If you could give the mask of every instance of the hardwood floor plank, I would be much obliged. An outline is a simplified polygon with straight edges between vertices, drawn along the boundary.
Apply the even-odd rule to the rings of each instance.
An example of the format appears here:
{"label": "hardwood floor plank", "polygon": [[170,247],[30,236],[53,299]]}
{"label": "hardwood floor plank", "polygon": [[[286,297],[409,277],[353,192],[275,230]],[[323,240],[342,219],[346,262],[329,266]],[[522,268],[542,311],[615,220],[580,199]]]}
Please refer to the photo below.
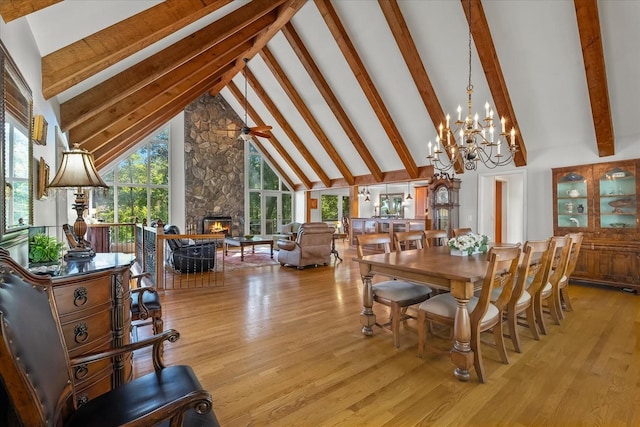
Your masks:
{"label": "hardwood floor plank", "polygon": [[[165,327],[179,330],[182,338],[175,344],[166,344],[165,357],[167,364],[191,364],[203,385],[214,396],[214,408],[222,426],[420,426],[445,425],[572,426],[583,425],[618,426],[640,425],[640,367],[640,297],[617,290],[571,285],[573,309],[559,327],[548,322],[549,333],[536,342],[525,328],[520,332],[524,353],[514,353],[508,345],[509,365],[502,364],[495,348],[482,346],[488,382],[480,385],[474,371],[468,384],[455,380],[449,356],[451,340],[429,336],[425,359],[416,358],[417,342],[414,320],[401,327],[401,347],[395,350],[391,335],[375,327],[373,337],[362,336],[360,321],[362,283],[353,250],[345,244],[337,244],[344,262],[329,266],[299,270],[277,265],[225,272],[224,286],[198,289],[168,290],[161,293]],[[152,370],[148,351],[134,355],[136,376]],[[388,318],[387,308],[373,305],[379,320]],[[141,328],[140,335],[151,332]],[[485,341],[494,342],[489,334]]]}

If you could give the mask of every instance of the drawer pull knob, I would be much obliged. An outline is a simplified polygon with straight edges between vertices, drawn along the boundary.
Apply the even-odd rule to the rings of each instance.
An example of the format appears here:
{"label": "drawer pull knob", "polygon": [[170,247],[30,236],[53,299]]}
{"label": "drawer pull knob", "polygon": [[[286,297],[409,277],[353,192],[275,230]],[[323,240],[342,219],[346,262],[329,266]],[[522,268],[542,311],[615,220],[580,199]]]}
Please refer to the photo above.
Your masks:
{"label": "drawer pull knob", "polygon": [[82,394],[79,395],[77,399],[77,403],[78,407],[81,406],[89,401],[89,398],[87,394],[82,393]]}
{"label": "drawer pull knob", "polygon": [[88,327],[86,323],[82,322],[77,324],[74,329],[74,338],[77,343],[81,343],[85,342],[89,338]]}
{"label": "drawer pull knob", "polygon": [[84,378],[88,375],[89,370],[88,369],[87,364],[81,364],[75,368],[74,376],[76,380],[80,380]]}
{"label": "drawer pull knob", "polygon": [[77,306],[81,306],[87,303],[88,298],[87,297],[87,293],[88,295],[87,289],[84,287],[79,287],[74,290],[74,305]]}

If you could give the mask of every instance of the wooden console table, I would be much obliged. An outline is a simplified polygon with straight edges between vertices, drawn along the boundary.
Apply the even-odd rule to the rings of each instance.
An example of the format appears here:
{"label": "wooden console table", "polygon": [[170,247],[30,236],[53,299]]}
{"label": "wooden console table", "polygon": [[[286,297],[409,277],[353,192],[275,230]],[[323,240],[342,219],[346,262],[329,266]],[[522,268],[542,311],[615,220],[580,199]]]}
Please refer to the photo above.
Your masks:
{"label": "wooden console table", "polygon": [[[114,253],[97,253],[92,259],[79,261],[68,261],[62,267],[59,275],[52,279],[58,314],[70,357],[75,357],[90,352],[99,351],[121,346],[130,342],[131,317],[130,306],[129,268],[134,260],[134,254]],[[133,372],[131,355],[74,367],[73,373],[75,382],[77,404],[81,404],[111,389],[131,380]]]}

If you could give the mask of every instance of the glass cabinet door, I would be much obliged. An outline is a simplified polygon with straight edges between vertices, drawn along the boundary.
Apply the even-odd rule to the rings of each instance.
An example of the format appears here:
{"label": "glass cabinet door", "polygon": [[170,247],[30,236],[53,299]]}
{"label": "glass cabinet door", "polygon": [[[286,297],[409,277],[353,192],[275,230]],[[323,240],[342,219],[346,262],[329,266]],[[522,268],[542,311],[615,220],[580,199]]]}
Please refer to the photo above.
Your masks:
{"label": "glass cabinet door", "polygon": [[590,218],[592,214],[591,210],[593,209],[589,195],[589,181],[586,176],[576,171],[571,171],[560,176],[557,181],[557,203],[556,207],[557,217],[557,226],[569,228],[586,228],[590,226]]}
{"label": "glass cabinet door", "polygon": [[627,169],[625,168],[618,167],[610,169],[598,169],[597,175],[599,187],[599,209],[600,213],[598,227],[606,229],[637,229],[637,224],[638,214],[637,209],[636,178],[634,168]]}

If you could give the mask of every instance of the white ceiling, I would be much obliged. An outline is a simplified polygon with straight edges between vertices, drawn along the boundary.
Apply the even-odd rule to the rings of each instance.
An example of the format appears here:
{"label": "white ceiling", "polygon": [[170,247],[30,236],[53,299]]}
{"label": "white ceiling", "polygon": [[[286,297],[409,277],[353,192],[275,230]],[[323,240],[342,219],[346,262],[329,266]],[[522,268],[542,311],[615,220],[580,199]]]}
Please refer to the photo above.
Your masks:
{"label": "white ceiling", "polygon": [[[597,154],[597,149],[573,0],[483,0],[483,5],[512,104],[529,154],[561,144],[578,145]],[[427,165],[426,142],[435,138],[436,131],[422,102],[377,2],[369,0],[341,0],[332,3],[414,159],[418,166]],[[468,26],[461,4],[455,0],[399,0],[399,5],[443,109],[453,115],[458,105],[466,103]],[[615,140],[640,136],[640,78],[640,0],[600,0],[598,4]],[[291,21],[383,172],[400,170],[404,167],[313,2],[309,0]],[[27,16],[42,56],[158,3],[150,0],[106,0],[98,1],[67,0]],[[277,34],[267,45],[354,176],[367,175],[369,171],[282,34]],[[320,165],[331,179],[343,177],[258,54],[249,63],[249,68]],[[64,92],[57,97],[63,102],[247,3],[243,0],[231,4]],[[274,125],[273,132],[311,181],[320,181],[249,86],[248,99],[264,122]],[[472,59],[475,110],[481,111],[486,100],[493,102],[474,47]],[[265,147],[296,185],[300,180],[267,141],[263,140]],[[245,117],[243,108],[225,88],[221,93],[240,116]],[[244,78],[240,74],[233,79],[239,88],[244,89]]]}

